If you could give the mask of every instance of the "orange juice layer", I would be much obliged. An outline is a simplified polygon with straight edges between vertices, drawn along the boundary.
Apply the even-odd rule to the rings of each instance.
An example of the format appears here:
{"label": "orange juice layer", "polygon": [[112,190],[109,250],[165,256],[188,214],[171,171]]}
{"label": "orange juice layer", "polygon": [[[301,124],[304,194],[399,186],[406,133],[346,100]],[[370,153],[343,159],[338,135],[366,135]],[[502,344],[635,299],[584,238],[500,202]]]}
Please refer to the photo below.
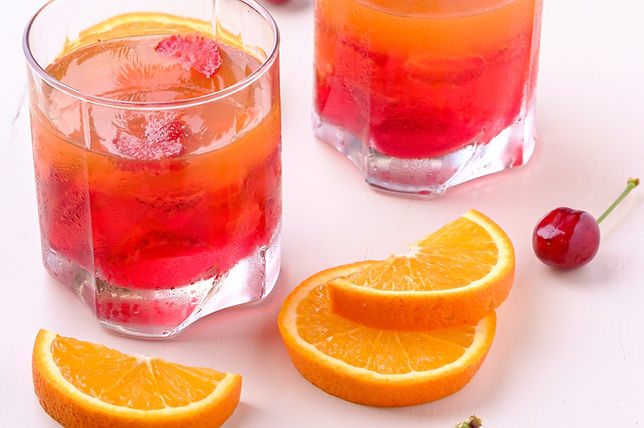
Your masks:
{"label": "orange juice layer", "polygon": [[394,2],[383,0],[317,0],[317,16],[326,22],[331,30],[367,43],[375,50],[393,50],[400,54],[431,52],[437,55],[462,56],[472,51],[487,50],[497,50],[507,44],[511,38],[526,32],[532,27],[535,0],[461,0],[451,1],[425,0]]}
{"label": "orange juice layer", "polygon": [[485,143],[515,121],[531,96],[528,92],[532,56],[536,55],[533,31],[535,27],[535,11],[539,4],[533,0],[462,0],[451,2],[424,0],[391,4],[383,0],[316,0],[316,109],[322,120],[347,130],[380,152],[393,157],[410,158],[440,157],[473,142]]}
{"label": "orange juice layer", "polygon": [[[279,95],[272,79],[262,77],[257,82],[221,99],[174,108],[150,107],[115,108],[107,103],[90,104],[46,87],[46,101],[33,101],[32,122],[39,208],[43,244],[86,269],[97,273],[97,279],[116,287],[167,289],[224,274],[241,259],[268,243],[278,228],[281,215],[281,180]],[[47,71],[64,84],[82,92],[110,100],[165,103],[203,97],[231,86],[258,69],[260,61],[231,44],[218,42],[222,66],[210,77],[174,57],[161,54],[158,46],[172,35],[151,34],[76,44],[48,67]],[[201,34],[183,34],[190,40],[205,43]]]}

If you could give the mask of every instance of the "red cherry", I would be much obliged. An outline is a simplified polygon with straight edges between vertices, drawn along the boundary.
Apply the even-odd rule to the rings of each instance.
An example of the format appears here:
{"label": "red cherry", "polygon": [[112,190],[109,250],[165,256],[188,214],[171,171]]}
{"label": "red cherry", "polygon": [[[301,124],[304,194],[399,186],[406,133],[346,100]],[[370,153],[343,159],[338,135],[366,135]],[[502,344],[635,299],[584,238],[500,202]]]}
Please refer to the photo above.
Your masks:
{"label": "red cherry", "polygon": [[576,268],[588,263],[597,253],[600,240],[600,229],[594,217],[589,213],[564,207],[560,207],[546,214],[538,223],[533,234],[533,249],[538,258],[543,262],[556,268],[564,270]]}
{"label": "red cherry", "polygon": [[589,213],[564,207],[557,208],[544,216],[538,223],[533,232],[533,249],[537,257],[544,263],[556,268],[564,270],[572,269],[582,266],[592,260],[598,251],[600,239],[600,232],[599,225],[639,182],[639,178],[630,178],[624,191],[602,215],[597,220]]}

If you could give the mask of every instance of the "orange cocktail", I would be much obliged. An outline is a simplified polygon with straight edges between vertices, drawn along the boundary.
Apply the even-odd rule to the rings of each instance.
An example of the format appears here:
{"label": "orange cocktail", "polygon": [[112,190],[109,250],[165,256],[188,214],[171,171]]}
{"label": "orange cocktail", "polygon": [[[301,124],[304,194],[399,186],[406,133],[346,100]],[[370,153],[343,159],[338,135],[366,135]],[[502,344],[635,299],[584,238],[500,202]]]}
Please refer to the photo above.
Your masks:
{"label": "orange cocktail", "polygon": [[[393,190],[415,193],[442,191],[451,184],[500,169],[523,164],[532,152],[534,133],[532,118],[538,47],[541,0],[461,0],[449,1],[425,0],[398,2],[379,0],[316,0],[315,91],[316,132],[322,139],[334,145],[354,161],[372,184]],[[488,154],[488,145],[495,145],[494,154]]]}
{"label": "orange cocktail", "polygon": [[31,111],[36,180],[45,267],[57,278],[76,289],[105,325],[130,333],[155,336],[171,335],[188,322],[216,309],[261,298],[274,286],[279,264],[279,237],[281,214],[281,135],[276,53],[269,59],[243,45],[241,40],[223,31],[213,37],[206,22],[162,14],[122,14],[81,33],[45,70],[54,83],[33,77]]}

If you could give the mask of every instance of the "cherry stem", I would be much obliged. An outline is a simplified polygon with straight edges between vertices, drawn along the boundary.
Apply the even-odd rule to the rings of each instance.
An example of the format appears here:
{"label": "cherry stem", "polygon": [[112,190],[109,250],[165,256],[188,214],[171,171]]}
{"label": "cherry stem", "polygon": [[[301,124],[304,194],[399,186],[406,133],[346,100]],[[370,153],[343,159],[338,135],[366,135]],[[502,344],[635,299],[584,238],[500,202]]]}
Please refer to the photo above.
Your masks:
{"label": "cherry stem", "polygon": [[602,222],[615,208],[634,188],[638,186],[640,181],[639,178],[629,178],[627,182],[627,187],[622,193],[613,203],[597,220],[598,224]]}
{"label": "cherry stem", "polygon": [[479,428],[483,425],[482,424],[481,420],[477,417],[473,415],[465,421],[455,426],[454,428]]}

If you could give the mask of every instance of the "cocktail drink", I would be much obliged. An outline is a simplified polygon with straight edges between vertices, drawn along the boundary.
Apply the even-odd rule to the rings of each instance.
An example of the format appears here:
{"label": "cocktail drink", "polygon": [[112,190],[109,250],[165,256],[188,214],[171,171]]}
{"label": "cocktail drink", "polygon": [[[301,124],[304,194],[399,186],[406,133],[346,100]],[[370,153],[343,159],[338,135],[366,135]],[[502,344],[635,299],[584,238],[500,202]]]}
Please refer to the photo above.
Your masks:
{"label": "cocktail drink", "polygon": [[439,193],[452,186],[477,177],[525,163],[532,153],[535,141],[534,102],[542,0],[428,0],[406,1],[371,0],[315,0],[315,134],[345,154],[363,173],[370,184],[384,189],[415,194]]}
{"label": "cocktail drink", "polygon": [[[36,181],[44,265],[53,276],[74,289],[104,325],[129,334],[163,337],[174,334],[200,317],[226,307],[260,299],[270,292],[278,276],[281,209],[281,137],[276,26],[266,11],[252,1],[233,0],[172,2],[115,1],[98,14],[91,5],[64,0],[49,3],[37,14],[25,33],[25,49],[29,65],[31,118]],[[83,31],[78,12],[96,24]]]}

